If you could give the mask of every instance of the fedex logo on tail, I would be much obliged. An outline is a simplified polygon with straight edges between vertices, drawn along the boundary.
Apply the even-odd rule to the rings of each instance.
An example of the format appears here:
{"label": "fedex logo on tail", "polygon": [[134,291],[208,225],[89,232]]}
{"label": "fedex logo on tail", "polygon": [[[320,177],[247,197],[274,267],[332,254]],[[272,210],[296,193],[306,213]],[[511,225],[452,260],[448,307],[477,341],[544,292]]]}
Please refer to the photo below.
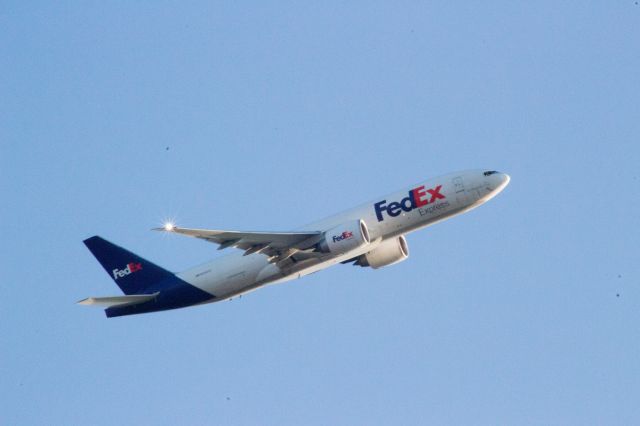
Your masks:
{"label": "fedex logo on tail", "polygon": [[337,236],[333,235],[332,239],[334,243],[337,242],[352,238],[353,236],[353,232],[348,231],[344,231],[343,233]]}
{"label": "fedex logo on tail", "polygon": [[396,217],[401,214],[402,211],[409,212],[417,208],[422,207],[435,202],[439,199],[443,199],[447,198],[440,192],[442,185],[439,185],[434,188],[425,190],[425,185],[409,190],[408,196],[404,198],[400,201],[387,204],[387,199],[374,204],[374,207],[378,221],[380,222],[384,220],[383,212],[385,212],[391,217]]}
{"label": "fedex logo on tail", "polygon": [[112,272],[115,280],[127,276],[132,273],[136,272],[142,269],[142,267],[141,263],[136,263],[130,262],[132,263],[127,264],[125,268],[123,269],[119,269],[115,268]]}

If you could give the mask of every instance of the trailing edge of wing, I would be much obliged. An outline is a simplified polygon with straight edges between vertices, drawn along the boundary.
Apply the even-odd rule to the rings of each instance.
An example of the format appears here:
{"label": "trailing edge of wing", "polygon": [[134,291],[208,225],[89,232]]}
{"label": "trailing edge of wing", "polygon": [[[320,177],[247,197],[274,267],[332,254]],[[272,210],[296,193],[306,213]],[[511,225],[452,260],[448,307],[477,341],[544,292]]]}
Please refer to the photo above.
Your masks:
{"label": "trailing edge of wing", "polygon": [[306,232],[248,232],[183,228],[177,227],[170,228],[154,228],[153,230],[179,234],[189,236],[206,240],[220,245],[219,249],[223,249],[229,247],[235,247],[246,250],[247,254],[259,252],[272,256],[279,253],[284,250],[291,249],[303,250],[312,246],[318,242],[321,238],[322,233],[318,231]]}
{"label": "trailing edge of wing", "polygon": [[152,299],[156,297],[159,293],[157,292],[152,294],[138,295],[113,296],[109,297],[90,297],[77,302],[79,304],[105,307],[118,306],[130,305],[142,303]]}

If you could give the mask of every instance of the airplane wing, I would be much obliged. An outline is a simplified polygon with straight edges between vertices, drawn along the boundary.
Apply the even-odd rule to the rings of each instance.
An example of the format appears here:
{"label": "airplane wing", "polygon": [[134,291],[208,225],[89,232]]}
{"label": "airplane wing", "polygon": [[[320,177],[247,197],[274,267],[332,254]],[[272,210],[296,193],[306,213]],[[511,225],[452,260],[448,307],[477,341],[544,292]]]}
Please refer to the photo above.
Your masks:
{"label": "airplane wing", "polygon": [[219,250],[229,247],[234,247],[245,250],[244,256],[254,253],[262,253],[279,261],[287,258],[299,251],[311,248],[322,239],[322,233],[318,231],[302,232],[247,232],[183,228],[174,226],[166,226],[168,227],[154,228],[153,230],[179,234],[193,237],[205,240],[214,243],[219,244]]}

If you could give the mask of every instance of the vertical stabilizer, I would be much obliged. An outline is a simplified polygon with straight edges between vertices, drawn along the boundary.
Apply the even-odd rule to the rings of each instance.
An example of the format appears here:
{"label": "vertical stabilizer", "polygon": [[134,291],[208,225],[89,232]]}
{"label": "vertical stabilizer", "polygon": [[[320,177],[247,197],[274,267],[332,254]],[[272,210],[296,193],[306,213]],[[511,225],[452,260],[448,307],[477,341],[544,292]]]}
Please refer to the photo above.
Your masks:
{"label": "vertical stabilizer", "polygon": [[175,278],[174,274],[131,252],[108,241],[98,236],[94,236],[85,240],[84,243],[123,292],[125,295],[138,295],[153,292],[152,288],[159,283],[169,278]]}

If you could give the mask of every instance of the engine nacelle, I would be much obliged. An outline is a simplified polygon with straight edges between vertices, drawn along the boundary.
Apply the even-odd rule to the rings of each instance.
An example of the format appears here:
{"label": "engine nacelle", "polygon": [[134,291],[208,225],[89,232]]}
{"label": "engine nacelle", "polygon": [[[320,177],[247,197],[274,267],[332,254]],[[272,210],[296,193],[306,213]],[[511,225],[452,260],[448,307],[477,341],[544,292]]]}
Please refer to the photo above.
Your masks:
{"label": "engine nacelle", "polygon": [[405,238],[403,235],[393,239],[385,240],[373,250],[358,257],[354,264],[365,267],[369,266],[375,269],[394,264],[404,260],[408,258],[409,254],[408,246]]}
{"label": "engine nacelle", "polygon": [[355,221],[346,223],[336,227],[324,233],[324,238],[317,245],[318,250],[325,253],[339,254],[348,252],[370,242],[368,230],[363,220],[356,220]]}

